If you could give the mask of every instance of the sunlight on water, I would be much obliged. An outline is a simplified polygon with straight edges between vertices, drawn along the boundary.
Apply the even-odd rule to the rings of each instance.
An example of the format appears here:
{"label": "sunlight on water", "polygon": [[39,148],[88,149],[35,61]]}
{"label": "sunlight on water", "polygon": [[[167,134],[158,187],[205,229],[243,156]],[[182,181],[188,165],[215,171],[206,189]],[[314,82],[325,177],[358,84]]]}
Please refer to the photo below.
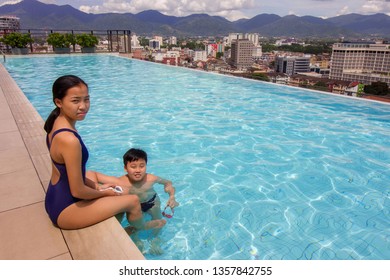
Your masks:
{"label": "sunlight on water", "polygon": [[[180,204],[162,232],[164,254],[156,257],[146,252],[147,259],[390,259],[390,105],[318,93],[264,83],[103,55],[87,56],[63,56],[59,57],[8,58],[5,66],[44,119],[53,108],[51,97],[51,85],[58,76],[65,74],[80,75],[90,86],[92,107],[86,121],[80,123],[78,128],[90,151],[89,168],[113,175],[123,175],[122,154],[130,147],[144,148],[149,154],[148,172],[173,180]],[[164,203],[168,198],[159,184],[156,189]],[[149,233],[144,233],[145,243]]]}

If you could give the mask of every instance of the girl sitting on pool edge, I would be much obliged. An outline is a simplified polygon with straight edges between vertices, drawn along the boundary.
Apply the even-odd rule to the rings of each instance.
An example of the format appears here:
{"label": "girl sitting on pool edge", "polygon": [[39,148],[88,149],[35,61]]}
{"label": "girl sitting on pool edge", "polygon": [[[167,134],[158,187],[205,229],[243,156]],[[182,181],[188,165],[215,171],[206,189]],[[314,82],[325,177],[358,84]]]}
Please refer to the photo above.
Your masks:
{"label": "girl sitting on pool edge", "polygon": [[122,194],[109,189],[102,191],[97,190],[94,183],[86,178],[86,166],[89,155],[88,151],[76,129],[76,123],[85,119],[90,107],[90,98],[88,86],[81,78],[73,75],[60,76],[52,85],[52,98],[55,108],[48,117],[43,128],[47,131],[46,142],[50,155],[52,168],[51,177],[45,198],[45,208],[53,224],[62,229],[80,229],[98,223],[125,211],[128,222],[137,230],[141,230],[165,226],[166,221],[162,219],[145,223],[139,203],[139,199],[136,195]]}
{"label": "girl sitting on pool edge", "polygon": [[[108,186],[118,186],[122,187],[124,193],[137,195],[141,204],[142,212],[147,213],[151,216],[152,220],[162,220],[161,203],[160,199],[153,186],[157,183],[158,184],[164,185],[164,191],[169,194],[169,198],[165,206],[172,209],[180,204],[175,201],[175,189],[173,186],[171,181],[146,172],[147,162],[147,153],[140,149],[130,148],[123,156],[124,169],[126,174],[119,177],[110,176],[94,171],[87,171],[87,178],[96,183],[96,188],[104,189]],[[159,247],[160,240],[156,237],[161,230],[161,228],[153,229],[153,235],[154,239],[151,243],[151,251],[155,254],[162,254],[162,251]],[[131,235],[134,241],[141,251],[143,251],[143,245],[136,235]]]}

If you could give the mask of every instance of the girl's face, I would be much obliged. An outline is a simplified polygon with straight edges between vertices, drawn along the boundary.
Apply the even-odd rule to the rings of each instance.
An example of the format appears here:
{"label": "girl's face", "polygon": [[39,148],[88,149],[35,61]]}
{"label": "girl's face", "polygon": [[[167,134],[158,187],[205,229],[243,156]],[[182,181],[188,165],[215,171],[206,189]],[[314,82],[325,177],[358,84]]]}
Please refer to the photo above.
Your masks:
{"label": "girl's face", "polygon": [[88,88],[83,84],[78,85],[67,90],[65,97],[61,100],[59,99],[55,99],[56,104],[61,110],[61,114],[65,115],[69,119],[75,121],[84,120],[89,110],[90,106],[90,97],[88,92]]}
{"label": "girl's face", "polygon": [[125,170],[127,173],[130,180],[130,181],[135,182],[137,182],[142,181],[146,174],[146,163],[144,159],[138,159],[138,160],[130,162],[127,162],[126,167],[125,165]]}

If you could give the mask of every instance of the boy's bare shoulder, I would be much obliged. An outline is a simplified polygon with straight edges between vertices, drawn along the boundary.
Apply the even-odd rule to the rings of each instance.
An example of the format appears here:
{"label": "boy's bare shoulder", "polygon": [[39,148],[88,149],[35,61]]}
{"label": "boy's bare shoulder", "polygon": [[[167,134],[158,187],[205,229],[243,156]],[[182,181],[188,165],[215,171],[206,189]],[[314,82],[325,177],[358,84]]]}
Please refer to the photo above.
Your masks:
{"label": "boy's bare shoulder", "polygon": [[121,183],[121,185],[126,186],[126,185],[129,186],[131,185],[126,175],[123,175],[119,177],[118,178]]}
{"label": "boy's bare shoulder", "polygon": [[146,176],[147,181],[151,182],[152,180],[153,182],[156,181],[159,177],[153,174],[147,173]]}

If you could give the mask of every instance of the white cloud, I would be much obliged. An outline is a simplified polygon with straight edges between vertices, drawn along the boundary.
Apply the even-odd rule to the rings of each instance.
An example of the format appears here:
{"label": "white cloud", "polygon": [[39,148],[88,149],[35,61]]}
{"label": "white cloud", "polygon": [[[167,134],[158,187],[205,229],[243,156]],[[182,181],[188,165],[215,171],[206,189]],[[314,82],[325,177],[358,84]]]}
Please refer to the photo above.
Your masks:
{"label": "white cloud", "polygon": [[111,12],[124,13],[128,12],[133,13],[137,13],[146,10],[157,10],[167,15],[184,16],[196,13],[206,13],[210,15],[218,15],[234,20],[245,17],[243,10],[255,7],[255,0],[223,0],[219,1],[213,0],[157,0],[153,1],[137,0],[128,1],[118,0],[104,0],[101,5],[93,5],[89,6],[85,5],[80,6],[79,9],[88,13],[102,13]]}
{"label": "white cloud", "polygon": [[7,5],[11,4],[12,5],[22,1],[23,0],[9,0],[5,1],[1,1],[0,5],[2,6],[3,5]]}
{"label": "white cloud", "polygon": [[100,10],[100,6],[87,6],[83,5],[79,7],[79,10],[85,12],[85,13],[89,13],[96,14],[101,13]]}
{"label": "white cloud", "polygon": [[348,6],[344,6],[337,14],[337,16],[341,15],[345,15],[350,13],[349,7]]}
{"label": "white cloud", "polygon": [[390,15],[390,1],[386,0],[368,0],[367,3],[363,4],[362,9],[361,7],[361,12],[365,14],[380,13],[388,13],[386,14]]}

